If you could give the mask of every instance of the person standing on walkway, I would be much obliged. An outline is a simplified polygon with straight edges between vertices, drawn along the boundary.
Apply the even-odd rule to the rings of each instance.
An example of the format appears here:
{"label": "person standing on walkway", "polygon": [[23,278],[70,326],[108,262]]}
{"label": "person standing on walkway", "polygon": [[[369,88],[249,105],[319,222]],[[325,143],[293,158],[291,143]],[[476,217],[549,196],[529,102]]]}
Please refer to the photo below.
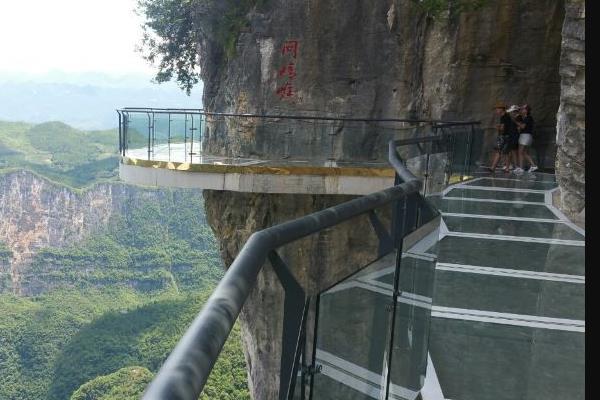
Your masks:
{"label": "person standing on walkway", "polygon": [[521,106],[520,111],[521,120],[517,122],[520,133],[518,142],[519,146],[518,154],[519,158],[519,167],[515,169],[515,173],[520,174],[524,172],[523,166],[525,158],[529,163],[530,167],[528,172],[533,172],[538,169],[538,168],[529,154],[529,149],[532,144],[533,140],[534,120],[531,114],[531,108],[528,104]]}
{"label": "person standing on walkway", "polygon": [[518,151],[519,131],[518,122],[520,119],[520,115],[519,113],[520,107],[516,105],[511,105],[507,111],[513,123],[508,127],[509,155],[508,160],[509,158],[510,163],[504,166],[504,172],[509,172],[509,169],[513,169],[513,167],[517,167],[519,162],[518,159]]}
{"label": "person standing on walkway", "polygon": [[510,161],[509,159],[510,149],[510,134],[517,129],[516,125],[507,112],[506,107],[503,103],[496,103],[495,112],[500,119],[499,124],[496,125],[497,133],[498,135],[496,140],[495,151],[490,169],[493,174],[497,165],[501,157],[504,159],[505,165],[504,169],[507,173]]}

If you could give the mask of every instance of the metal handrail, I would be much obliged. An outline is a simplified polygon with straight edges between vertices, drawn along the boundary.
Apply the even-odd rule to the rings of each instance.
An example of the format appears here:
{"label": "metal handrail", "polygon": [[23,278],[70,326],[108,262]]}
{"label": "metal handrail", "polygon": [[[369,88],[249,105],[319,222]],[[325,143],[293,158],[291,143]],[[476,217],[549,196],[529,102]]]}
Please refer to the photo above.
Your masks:
{"label": "metal handrail", "polygon": [[[387,189],[340,204],[257,232],[251,235],[203,308],[163,365],[144,394],[144,399],[197,399],[203,388],[225,342],[242,308],[252,289],[269,253],[277,248],[381,207],[419,191],[423,183],[405,167],[397,154],[389,158],[402,183]],[[394,144],[390,142],[390,154]]]}
{"label": "metal handrail", "polygon": [[115,110],[118,112],[149,112],[171,114],[188,114],[192,113],[202,115],[220,117],[235,117],[254,118],[277,119],[309,120],[326,121],[370,122],[392,122],[415,123],[424,123],[440,125],[453,125],[457,126],[464,125],[480,124],[480,121],[458,121],[435,119],[403,118],[375,118],[361,117],[357,118],[339,117],[310,116],[306,115],[291,115],[283,114],[279,115],[269,114],[240,113],[213,112],[202,109],[157,108],[127,107]]}

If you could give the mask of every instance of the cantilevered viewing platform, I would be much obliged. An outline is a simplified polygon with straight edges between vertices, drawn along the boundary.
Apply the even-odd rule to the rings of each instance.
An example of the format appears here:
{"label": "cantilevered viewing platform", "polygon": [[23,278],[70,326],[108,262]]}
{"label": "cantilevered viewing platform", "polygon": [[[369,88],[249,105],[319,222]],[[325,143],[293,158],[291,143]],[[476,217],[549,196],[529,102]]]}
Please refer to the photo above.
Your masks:
{"label": "cantilevered viewing platform", "polygon": [[[126,108],[118,110],[121,157],[119,176],[129,183],[151,186],[194,188],[240,192],[345,195],[364,195],[388,188],[394,184],[394,171],[387,161],[388,141],[400,137],[423,135],[426,131],[436,140],[442,140],[455,124],[441,121],[398,119],[368,119],[298,116],[268,116],[245,114],[208,113],[201,110]],[[204,147],[205,137],[219,128],[226,137],[234,134],[240,136],[251,126],[256,130],[256,125],[265,127],[261,133],[266,156],[248,156],[233,139],[223,143],[220,149],[229,156],[211,154]],[[437,162],[435,158],[424,152],[418,158],[408,159],[409,163]],[[455,123],[470,133],[476,123]],[[356,143],[359,151],[346,149],[349,143]],[[351,157],[353,152],[363,156],[356,158]],[[369,152],[372,158],[365,159],[364,154]],[[254,137],[255,142],[262,139]]]}
{"label": "cantilevered viewing platform", "polygon": [[[137,184],[154,186],[196,188],[242,192],[269,193],[350,194],[361,195],[381,190],[392,185],[394,180],[394,171],[383,163],[358,163],[323,161],[296,161],[272,160],[201,155],[188,156],[189,161],[184,161],[186,152],[184,144],[173,144],[169,150],[166,145],[155,146],[155,152],[148,161],[145,148],[128,150],[120,165],[120,177],[126,181]],[[172,157],[167,157],[170,151]]]}

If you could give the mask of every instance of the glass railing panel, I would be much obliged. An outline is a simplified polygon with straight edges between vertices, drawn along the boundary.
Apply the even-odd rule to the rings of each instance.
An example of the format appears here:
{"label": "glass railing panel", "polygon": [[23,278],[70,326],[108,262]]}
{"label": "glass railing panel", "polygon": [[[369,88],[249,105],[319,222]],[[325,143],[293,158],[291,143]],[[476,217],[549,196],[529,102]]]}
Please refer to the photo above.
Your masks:
{"label": "glass railing panel", "polygon": [[152,115],[153,121],[152,140],[151,140],[153,147],[153,159],[163,161],[169,161],[170,129],[170,115],[168,114],[157,113]]}
{"label": "glass railing panel", "polygon": [[133,152],[132,156],[143,158],[148,158],[149,143],[148,140],[151,123],[147,114],[145,113],[127,113],[125,116],[125,121],[126,143],[128,152]]}
{"label": "glass railing panel", "polygon": [[393,301],[393,286],[386,280],[394,278],[396,252],[392,252],[354,275],[336,285],[320,295],[318,322],[316,341],[316,364],[322,370],[314,376],[312,399],[316,400],[331,399],[340,399],[357,400],[378,398],[386,391],[388,353]]}
{"label": "glass railing panel", "polygon": [[397,299],[394,329],[390,381],[390,393],[399,399],[414,399],[423,385],[427,367],[427,360],[435,265],[435,257],[430,254],[408,252],[403,254],[399,270],[399,284],[400,294]]}
{"label": "glass railing panel", "polygon": [[186,149],[188,140],[188,124],[190,117],[186,114],[171,114],[171,130],[170,153],[170,161],[177,162],[185,162],[187,158],[186,155]]}

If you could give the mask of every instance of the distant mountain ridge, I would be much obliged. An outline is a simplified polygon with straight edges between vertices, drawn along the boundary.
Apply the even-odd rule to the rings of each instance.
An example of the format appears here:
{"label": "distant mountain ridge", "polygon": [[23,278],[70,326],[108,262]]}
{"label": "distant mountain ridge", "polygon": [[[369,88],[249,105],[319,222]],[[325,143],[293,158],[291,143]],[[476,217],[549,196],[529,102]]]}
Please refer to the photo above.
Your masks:
{"label": "distant mountain ridge", "polygon": [[116,76],[99,73],[68,74],[63,72],[55,72],[41,76],[0,73],[0,119],[36,123],[55,120],[62,121],[79,129],[108,129],[117,127],[117,117],[114,109],[128,106],[143,107],[202,108],[202,88],[201,84],[188,96],[173,83],[158,84],[152,83],[150,77],[133,75]]}
{"label": "distant mountain ridge", "polygon": [[68,186],[81,188],[99,181],[115,179],[117,174],[118,158],[117,129],[90,131],[78,130],[62,122],[54,121],[35,124],[20,122],[6,122],[0,120],[0,172],[21,168],[33,171],[51,180]]}

